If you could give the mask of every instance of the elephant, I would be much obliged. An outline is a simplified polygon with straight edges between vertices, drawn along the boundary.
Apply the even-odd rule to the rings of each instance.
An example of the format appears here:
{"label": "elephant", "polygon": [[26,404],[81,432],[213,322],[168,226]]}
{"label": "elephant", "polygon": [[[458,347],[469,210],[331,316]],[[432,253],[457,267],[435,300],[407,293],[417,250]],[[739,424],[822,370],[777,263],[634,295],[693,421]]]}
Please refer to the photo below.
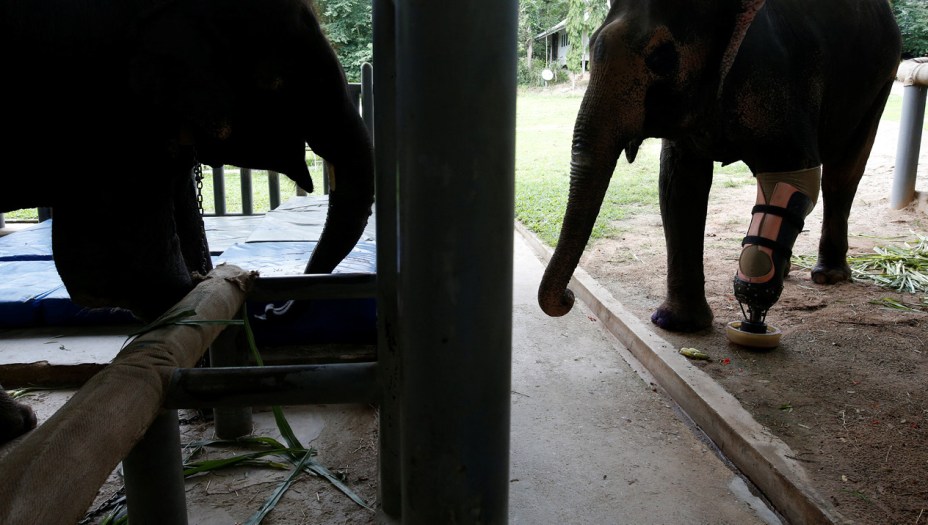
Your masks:
{"label": "elephant", "polygon": [[[86,307],[125,307],[142,320],[152,320],[183,297],[212,266],[191,174],[197,165],[230,165],[283,172],[309,193],[313,188],[304,155],[307,144],[328,163],[331,183],[326,224],[305,272],[330,273],[358,241],[371,213],[374,191],[373,144],[349,92],[341,65],[321,29],[308,0],[136,0],[87,3],[58,0],[41,4],[4,0],[0,28],[5,77],[1,90],[9,110],[1,122],[5,168],[0,177],[0,212],[31,207],[53,208],[52,245],[56,266],[73,301]],[[15,403],[0,397],[0,412]],[[24,428],[35,424],[34,418],[24,417]]]}
{"label": "elephant", "polygon": [[[709,329],[714,318],[705,296],[703,241],[713,164],[743,161],[758,179],[758,197],[735,277],[735,289],[769,307],[778,297],[787,271],[792,244],[821,189],[824,215],[817,262],[811,274],[816,283],[831,284],[852,278],[847,262],[847,220],[900,59],[900,34],[887,0],[694,0],[614,0],[604,21],[590,38],[591,67],[588,86],[576,119],[572,143],[569,197],[558,242],[538,289],[539,306],[550,316],[565,315],[575,300],[567,285],[588,241],[621,151],[632,163],[643,138],[661,138],[659,199],[666,244],[667,270],[666,297],[650,318],[658,327],[671,331],[689,332]],[[752,266],[763,266],[763,272],[753,272]]]}

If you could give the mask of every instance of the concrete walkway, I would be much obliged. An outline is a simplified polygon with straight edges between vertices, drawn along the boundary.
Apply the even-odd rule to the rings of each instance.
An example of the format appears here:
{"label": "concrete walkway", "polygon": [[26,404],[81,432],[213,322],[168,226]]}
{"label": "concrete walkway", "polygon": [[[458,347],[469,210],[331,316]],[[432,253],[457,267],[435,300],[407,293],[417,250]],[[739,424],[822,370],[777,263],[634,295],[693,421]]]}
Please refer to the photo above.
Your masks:
{"label": "concrete walkway", "polygon": [[780,523],[769,509],[750,494],[743,480],[718,457],[697,430],[688,425],[668,397],[652,385],[640,366],[580,303],[564,318],[548,318],[537,305],[536,292],[544,268],[518,233],[515,241],[510,522],[514,524],[726,524]]}

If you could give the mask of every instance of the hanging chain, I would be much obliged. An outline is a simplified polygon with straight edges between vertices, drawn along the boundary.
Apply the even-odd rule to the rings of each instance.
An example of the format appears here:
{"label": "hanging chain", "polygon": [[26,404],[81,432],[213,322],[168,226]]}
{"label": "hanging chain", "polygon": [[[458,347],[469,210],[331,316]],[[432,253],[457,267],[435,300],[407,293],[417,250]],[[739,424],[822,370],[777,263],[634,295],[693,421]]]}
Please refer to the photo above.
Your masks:
{"label": "hanging chain", "polygon": [[196,149],[193,150],[193,161],[194,165],[193,170],[195,182],[197,205],[200,217],[201,240],[202,244],[201,249],[201,258],[199,271],[205,275],[212,267],[206,232],[204,219],[205,213],[203,203],[203,181],[204,177],[203,172],[202,165],[199,161]]}
{"label": "hanging chain", "polygon": [[203,197],[203,177],[202,164],[197,159],[195,154],[194,159],[194,175],[196,188],[198,209],[201,216],[204,216]]}

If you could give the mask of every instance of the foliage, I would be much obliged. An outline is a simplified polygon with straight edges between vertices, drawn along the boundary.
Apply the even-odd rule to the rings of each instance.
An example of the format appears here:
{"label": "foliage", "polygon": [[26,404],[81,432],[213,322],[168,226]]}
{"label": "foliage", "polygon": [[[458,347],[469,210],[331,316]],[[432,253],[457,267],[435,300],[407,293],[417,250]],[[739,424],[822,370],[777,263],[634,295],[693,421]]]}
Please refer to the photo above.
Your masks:
{"label": "foliage", "polygon": [[903,57],[911,57],[928,56],[928,2],[924,0],[893,0],[892,5],[903,39]]}
{"label": "foliage", "polygon": [[584,48],[582,44],[585,37],[588,38],[602,23],[607,13],[607,3],[603,0],[569,0],[569,6],[567,20],[567,36],[570,43],[567,58],[567,66],[570,71],[577,73],[583,73],[583,56]]}
{"label": "foliage", "polygon": [[537,85],[539,81],[539,75],[533,74],[536,67],[533,58],[543,58],[544,45],[536,45],[535,36],[559,23],[564,17],[567,10],[567,0],[519,0],[518,55],[521,59],[519,65],[519,83],[526,85]]}
{"label": "foliage", "polygon": [[315,0],[315,9],[323,30],[337,54],[347,77],[350,82],[359,82],[361,66],[366,62],[372,62],[373,58],[371,0]]}

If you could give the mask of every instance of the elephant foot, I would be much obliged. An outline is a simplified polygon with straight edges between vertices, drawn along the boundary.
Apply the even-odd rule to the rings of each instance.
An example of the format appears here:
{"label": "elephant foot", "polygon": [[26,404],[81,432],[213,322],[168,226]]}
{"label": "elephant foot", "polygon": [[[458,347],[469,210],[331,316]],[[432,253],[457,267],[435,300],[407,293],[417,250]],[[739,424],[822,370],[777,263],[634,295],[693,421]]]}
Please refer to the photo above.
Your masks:
{"label": "elephant foot", "polygon": [[836,284],[842,282],[848,282],[852,281],[852,274],[849,266],[844,262],[841,266],[833,267],[826,266],[822,264],[818,264],[812,269],[811,274],[813,282],[820,284]]}
{"label": "elephant foot", "polygon": [[665,330],[676,332],[697,332],[711,327],[713,315],[708,303],[702,300],[702,304],[690,305],[683,305],[666,300],[662,305],[655,310],[651,317],[652,323]]}
{"label": "elephant foot", "polygon": [[6,443],[27,432],[33,429],[37,426],[37,419],[34,412],[29,406],[16,402],[4,391],[0,388],[0,444]]}

